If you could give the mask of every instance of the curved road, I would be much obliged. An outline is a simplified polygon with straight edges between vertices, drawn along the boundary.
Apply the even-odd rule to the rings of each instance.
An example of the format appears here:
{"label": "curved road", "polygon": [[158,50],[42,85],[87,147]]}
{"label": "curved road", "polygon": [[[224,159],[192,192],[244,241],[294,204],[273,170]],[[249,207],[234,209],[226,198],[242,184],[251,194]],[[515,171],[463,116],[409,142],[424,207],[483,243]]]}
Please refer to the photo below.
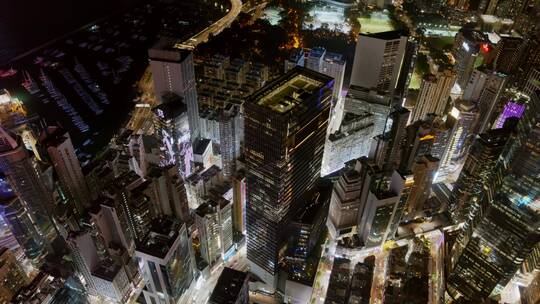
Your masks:
{"label": "curved road", "polygon": [[231,7],[226,15],[208,27],[184,42],[182,46],[193,49],[199,44],[207,41],[210,35],[216,35],[220,33],[224,29],[230,26],[240,13],[242,9],[243,5],[241,0],[231,0]]}

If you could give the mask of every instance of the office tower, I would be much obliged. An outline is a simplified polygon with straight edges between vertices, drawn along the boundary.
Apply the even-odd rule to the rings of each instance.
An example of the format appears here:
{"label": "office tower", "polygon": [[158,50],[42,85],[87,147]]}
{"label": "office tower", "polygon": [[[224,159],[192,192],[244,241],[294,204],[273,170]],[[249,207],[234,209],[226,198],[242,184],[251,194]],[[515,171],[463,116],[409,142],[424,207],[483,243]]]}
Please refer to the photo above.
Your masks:
{"label": "office tower", "polygon": [[305,53],[303,49],[301,48],[294,48],[290,53],[289,58],[285,60],[284,65],[284,71],[285,73],[292,69],[296,66],[304,66],[305,64]]}
{"label": "office tower", "polygon": [[182,98],[187,107],[189,126],[192,143],[199,135],[199,112],[197,98],[196,81],[193,62],[193,55],[190,51],[176,47],[173,42],[166,39],[160,39],[149,51],[150,65],[154,82],[154,92],[159,101],[163,102],[163,96],[167,93],[171,92]]}
{"label": "office tower", "polygon": [[456,147],[454,153],[452,157],[458,160],[462,158],[466,155],[474,137],[474,132],[475,126],[479,116],[479,114],[475,103],[460,99],[455,101],[455,105],[451,112],[457,113],[458,117],[456,133],[454,135],[456,138]]}
{"label": "office tower", "polygon": [[171,220],[164,218],[153,220],[150,232],[141,243],[137,244],[135,253],[146,286],[143,292],[146,303],[161,303],[172,304],[177,303],[194,279],[194,258],[191,245],[191,239],[188,237],[186,225],[182,224],[175,220]]}
{"label": "office tower", "polygon": [[325,143],[325,149],[322,164],[321,175],[325,176],[341,169],[345,163],[363,156],[368,156],[370,145],[374,131],[374,123],[375,115],[364,111],[361,115],[349,112],[345,112],[337,130],[330,133]]}
{"label": "office tower", "polygon": [[450,92],[454,84],[456,75],[450,70],[443,70],[445,71],[439,72],[435,75],[429,74],[423,78],[416,103],[410,117],[410,123],[419,120],[424,119],[426,114],[432,113],[440,116],[444,115],[448,104],[448,100],[450,96]]}
{"label": "office tower", "polygon": [[327,224],[330,235],[335,239],[345,234],[351,233],[357,224],[359,209],[361,204],[360,197],[364,187],[370,188],[368,182],[366,187],[365,176],[367,173],[367,159],[363,158],[348,162],[339,178],[334,185],[330,202]]}
{"label": "office tower", "polygon": [[47,242],[41,233],[37,230],[19,197],[13,196],[5,196],[0,199],[0,208],[3,219],[8,225],[11,232],[23,250],[27,258],[33,261],[33,263],[39,265],[47,253]]}
{"label": "office tower", "polygon": [[[98,202],[101,207],[97,213],[96,219],[94,219],[97,226],[99,227],[100,235],[103,239],[104,244],[110,247],[110,244],[113,244],[124,247],[129,254],[132,255],[135,248],[135,240],[128,224],[128,217],[121,206],[117,206],[114,200],[110,199],[104,199]],[[89,214],[93,216],[94,211]]]}
{"label": "office tower", "polygon": [[389,189],[385,189],[380,187],[373,187],[369,191],[362,214],[358,222],[358,232],[361,240],[366,247],[373,247],[382,245],[387,240],[393,238],[397,229],[397,224],[401,220],[402,214],[399,210],[403,211],[402,207],[399,206],[401,202],[400,197],[405,186],[406,178],[395,170],[391,178]]}
{"label": "office tower", "polygon": [[226,177],[231,177],[236,171],[236,160],[240,153],[240,139],[241,141],[240,132],[240,109],[237,105],[228,104],[219,112],[219,127],[220,149],[222,164],[223,175]]}
{"label": "office tower", "polygon": [[[440,181],[443,177],[451,177],[451,175],[455,169],[452,164],[453,156],[457,148],[458,140],[461,135],[457,134],[458,130],[459,112],[453,111],[446,117],[445,126],[446,132],[444,132],[444,136],[439,136],[435,142],[432,151],[433,155],[440,159],[439,167],[438,169],[436,181]],[[438,153],[436,149],[436,145],[440,143],[442,149],[442,153]],[[443,137],[443,141],[439,142],[438,139]]]}
{"label": "office tower", "polygon": [[183,180],[179,173],[178,166],[174,165],[163,168],[155,168],[151,170],[146,178],[150,181],[150,186],[143,192],[147,195],[157,208],[157,214],[178,218],[187,223],[191,222],[191,218],[186,190]]}
{"label": "office tower", "polygon": [[[38,232],[50,240],[54,239],[55,231],[50,216],[50,211],[52,207],[52,196],[45,185],[42,179],[38,168],[23,144],[21,137],[12,135],[0,126],[0,170],[5,176],[9,184],[19,198],[24,207],[29,213],[33,222],[38,227]],[[19,207],[13,208],[18,209]]]}
{"label": "office tower", "polygon": [[508,78],[505,74],[493,73],[487,77],[486,83],[478,101],[478,106],[480,117],[477,127],[477,133],[479,134],[484,132],[490,129],[495,119],[495,111],[499,102],[501,95],[505,89]]}
{"label": "office tower", "polygon": [[220,275],[216,285],[211,295],[208,304],[249,304],[249,273],[238,271],[228,267],[225,267]]}
{"label": "office tower", "polygon": [[218,261],[225,258],[225,254],[231,249],[232,243],[232,215],[231,204],[225,200],[219,200],[219,203],[213,200],[209,200],[201,205],[195,210],[195,222],[198,230],[201,249],[201,255],[206,262],[211,266],[215,265]]}
{"label": "office tower", "polygon": [[457,34],[454,41],[454,45],[452,53],[456,62],[455,68],[456,74],[456,81],[460,88],[463,89],[469,81],[469,79],[477,61],[477,60],[481,60],[482,52],[487,52],[489,47],[488,48],[489,39],[484,33],[474,30],[465,28],[461,28]]}
{"label": "office tower", "polygon": [[473,70],[469,79],[466,85],[463,89],[462,99],[468,101],[474,102],[478,102],[481,94],[485,86],[487,79],[492,72],[484,67],[480,67]]}
{"label": "office tower", "polygon": [[245,157],[246,161],[248,198],[247,211],[247,253],[251,270],[273,289],[276,285],[278,254],[283,241],[283,229],[290,221],[291,217],[300,209],[304,192],[311,188],[320,175],[322,157],[332,95],[333,80],[327,76],[301,67],[297,67],[276,79],[249,97],[244,104],[245,118]]}
{"label": "office tower", "polygon": [[416,161],[412,168],[414,183],[408,197],[406,209],[407,218],[412,219],[422,211],[424,203],[427,201],[431,193],[431,187],[437,170],[439,166],[439,159],[433,157],[429,155],[424,155]]}
{"label": "office tower", "polygon": [[[517,125],[515,137],[508,142],[499,160],[502,173],[498,179],[492,179],[489,185],[483,189],[478,200],[478,211],[472,217],[470,228],[464,230],[452,251],[452,268],[447,281],[447,290],[453,298],[468,301],[485,299],[492,293],[497,293],[508,282],[540,240],[540,233],[537,228],[540,222],[537,202],[540,196],[540,164],[538,160],[540,153],[540,131],[538,111],[540,107],[538,96],[533,96],[528,105],[528,109]],[[506,129],[497,129],[492,131],[504,131]]]}
{"label": "office tower", "polygon": [[493,50],[494,64],[494,69],[498,72],[508,75],[511,75],[515,73],[519,67],[519,62],[521,58],[521,54],[523,50],[523,38],[519,37],[515,37],[503,35],[500,39],[495,46]]}
{"label": "office tower", "polygon": [[[317,245],[325,228],[325,224],[327,221],[328,209],[330,201],[332,187],[332,183],[328,182],[320,182],[309,192],[305,194],[306,203],[302,209],[291,222],[288,229],[288,235],[287,250],[285,254],[286,263],[294,269],[297,266],[304,268],[309,257],[318,249]],[[297,279],[307,275],[295,273],[292,271],[288,271],[291,277],[297,276]]]}
{"label": "office tower", "polygon": [[461,28],[457,34],[454,42],[454,46],[452,53],[456,62],[455,68],[456,72],[456,82],[462,90],[468,82],[477,61],[482,60],[483,54],[489,51],[489,39],[484,33],[474,30],[465,28]]}
{"label": "office tower", "polygon": [[187,152],[185,147],[189,140],[189,125],[186,105],[184,103],[182,98],[178,97],[178,100],[170,100],[166,103],[162,103],[153,108],[155,135],[159,140],[162,153],[162,159],[161,164],[166,165],[177,164],[182,173],[188,172],[189,165],[185,163],[190,161],[185,159]]}
{"label": "office tower", "polygon": [[490,184],[496,173],[496,166],[501,155],[505,148],[512,133],[509,129],[497,129],[495,130],[490,130],[485,133],[478,135],[474,141],[467,156],[461,172],[452,192],[450,209],[454,217],[455,222],[460,222],[470,215],[468,214],[476,211],[475,205],[479,203],[480,196],[486,187]]}
{"label": "office tower", "polygon": [[116,212],[121,213],[119,217],[127,227],[122,228],[131,234],[131,238],[136,242],[141,241],[147,234],[152,218],[157,212],[158,207],[156,202],[151,202],[148,196],[143,193],[145,184],[144,180],[138,176],[135,172],[130,171],[118,177],[111,184],[107,192],[109,197],[113,198]]}
{"label": "office tower", "polygon": [[418,121],[407,126],[405,132],[406,130],[405,138],[402,143],[401,152],[400,164],[399,168],[400,172],[409,172],[417,158],[423,155],[430,154],[435,138],[436,133],[434,132],[433,121],[425,120],[427,121]]}
{"label": "office tower", "polygon": [[21,265],[16,259],[12,251],[4,247],[0,248],[0,303],[11,303],[11,301],[14,297],[23,287],[27,285],[29,280]]}
{"label": "office tower", "polygon": [[242,169],[234,175],[232,182],[233,186],[233,204],[232,208],[233,212],[233,227],[235,232],[239,232],[246,235],[246,202],[247,204],[246,181],[245,173]]}
{"label": "office tower", "polygon": [[407,42],[407,36],[400,31],[391,31],[372,34],[360,34],[357,42],[353,66],[352,70],[350,86],[358,86],[364,88],[375,90],[379,92],[388,93],[392,94],[396,87],[401,70],[401,66],[404,59],[405,50]]}
{"label": "office tower", "polygon": [[98,265],[92,272],[92,278],[100,296],[105,299],[108,303],[127,303],[132,289],[131,284],[124,268],[113,262],[109,261],[105,261],[98,264]]}
{"label": "office tower", "polygon": [[384,166],[383,166],[386,171],[392,171],[398,167],[400,162],[402,142],[406,136],[406,126],[409,119],[410,112],[406,109],[397,105],[389,116],[389,120],[391,120],[392,125],[390,129],[383,136],[388,139],[388,144],[384,152]]}
{"label": "office tower", "polygon": [[100,263],[96,248],[90,233],[83,231],[78,231],[76,232],[71,232],[66,241],[69,249],[70,249],[73,262],[74,269],[79,279],[83,284],[88,292],[93,295],[98,295],[100,291],[97,288],[92,276],[92,270]]}
{"label": "office tower", "polygon": [[67,192],[75,201],[75,205],[80,213],[90,205],[90,194],[78,159],[68,132],[59,127],[49,127],[40,135],[40,145],[45,148],[49,157],[62,185]]}

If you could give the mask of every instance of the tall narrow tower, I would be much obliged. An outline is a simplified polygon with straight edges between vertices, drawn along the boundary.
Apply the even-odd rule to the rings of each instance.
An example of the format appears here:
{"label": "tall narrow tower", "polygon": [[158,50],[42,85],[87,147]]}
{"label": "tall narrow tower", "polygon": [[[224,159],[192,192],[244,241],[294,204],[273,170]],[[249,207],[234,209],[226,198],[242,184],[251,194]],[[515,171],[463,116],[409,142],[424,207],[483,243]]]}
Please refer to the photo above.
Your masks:
{"label": "tall narrow tower", "polygon": [[296,67],[250,96],[245,103],[245,151],[246,155],[248,199],[247,208],[247,253],[250,267],[253,272],[270,286],[275,288],[277,282],[278,256],[283,240],[283,228],[290,222],[291,218],[301,207],[303,194],[311,188],[320,175],[321,165],[333,87],[332,78],[305,68]]}

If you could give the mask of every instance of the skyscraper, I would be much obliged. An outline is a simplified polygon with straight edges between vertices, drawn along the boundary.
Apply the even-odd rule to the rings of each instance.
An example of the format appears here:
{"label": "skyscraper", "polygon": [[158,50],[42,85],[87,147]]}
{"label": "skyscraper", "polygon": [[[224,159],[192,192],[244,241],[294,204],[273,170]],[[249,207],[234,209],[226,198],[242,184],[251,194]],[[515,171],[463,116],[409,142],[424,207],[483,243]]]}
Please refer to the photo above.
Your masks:
{"label": "skyscraper", "polygon": [[487,35],[479,31],[466,28],[462,28],[456,35],[454,42],[454,47],[452,53],[456,62],[455,68],[456,72],[456,80],[458,85],[463,89],[468,82],[477,60],[481,54],[481,51],[485,52],[486,47],[489,42]]}
{"label": "skyscraper", "polygon": [[23,144],[21,137],[12,135],[0,126],[0,170],[6,177],[9,184],[19,198],[21,203],[31,216],[40,233],[50,240],[54,239],[55,233],[50,215],[50,211],[52,207],[52,196],[46,187],[40,175],[39,170]]}
{"label": "skyscraper", "polygon": [[223,199],[218,202],[213,200],[209,200],[198,207],[195,212],[195,220],[199,234],[199,238],[201,245],[201,255],[206,262],[212,267],[218,260],[222,259],[233,244],[232,235],[232,214],[231,205],[228,201]]}
{"label": "skyscraper", "polygon": [[475,212],[474,204],[476,205],[484,188],[491,180],[496,172],[495,168],[502,152],[503,152],[511,134],[511,130],[501,129],[495,129],[479,135],[474,141],[468,154],[461,172],[452,192],[450,209],[454,217],[455,222],[460,222],[469,216],[469,212]]}
{"label": "skyscraper", "polygon": [[451,89],[455,81],[455,73],[450,70],[443,70],[445,71],[439,72],[435,75],[428,74],[422,81],[418,97],[415,105],[410,117],[410,123],[414,122],[418,120],[424,119],[426,114],[432,113],[439,116],[443,116],[447,107]]}
{"label": "skyscraper", "polygon": [[244,104],[245,114],[245,148],[247,171],[248,204],[247,205],[248,259],[251,270],[272,288],[276,287],[278,254],[283,241],[283,229],[299,209],[302,195],[313,186],[320,174],[324,144],[332,95],[333,81],[330,77],[301,67],[297,67],[276,79],[249,97]]}
{"label": "skyscraper", "polygon": [[7,196],[0,199],[0,207],[1,213],[11,232],[23,250],[27,258],[39,265],[43,260],[47,252],[47,243],[43,236],[36,228],[23,204],[19,198],[15,196]]}
{"label": "skyscraper", "polygon": [[4,247],[0,249],[0,303],[11,303],[11,301],[14,297],[23,287],[27,285],[29,280],[27,276],[22,267],[16,259],[12,251]]}
{"label": "skyscraper", "polygon": [[414,183],[409,194],[407,201],[406,210],[407,218],[412,219],[422,211],[422,207],[429,197],[431,192],[431,187],[436,171],[439,166],[439,159],[435,158],[430,155],[424,155],[416,161],[412,168]]}
{"label": "skyscraper", "polygon": [[143,241],[138,244],[135,253],[146,286],[143,292],[146,303],[161,303],[172,304],[177,303],[182,296],[189,287],[194,278],[194,258],[191,246],[191,239],[188,237],[186,225],[174,220],[163,218],[153,220],[150,231]]}
{"label": "skyscraper", "polygon": [[507,83],[508,79],[506,75],[499,73],[490,73],[487,79],[484,87],[478,101],[479,112],[481,116],[479,121],[477,125],[477,133],[482,133],[490,129],[496,118],[495,115],[495,111],[499,102],[502,93],[503,93]]}
{"label": "skyscraper", "polygon": [[192,143],[199,135],[199,113],[197,97],[196,82],[193,61],[193,54],[188,50],[177,48],[172,41],[163,38],[156,43],[149,51],[150,65],[154,82],[154,92],[159,101],[163,102],[163,96],[167,93],[171,92],[183,98],[183,100],[187,107],[188,117],[191,139]]}
{"label": "skyscraper", "polygon": [[406,181],[406,177],[401,174],[397,171],[393,172],[389,189],[385,189],[377,186],[371,188],[369,192],[363,208],[363,213],[359,217],[358,226],[358,230],[360,238],[366,247],[373,247],[382,245],[385,241],[394,237],[397,229],[398,224],[402,217],[403,207],[399,203],[406,203],[400,200]]}
{"label": "skyscraper", "polygon": [[407,42],[407,35],[399,31],[391,31],[372,34],[360,34],[357,42],[350,84],[352,86],[357,86],[382,92],[391,93],[395,90],[401,70],[401,66],[404,59],[405,50]]}
{"label": "skyscraper", "polygon": [[249,274],[226,267],[225,266],[211,295],[208,304],[249,304]]}
{"label": "skyscraper", "polygon": [[452,268],[447,281],[447,289],[452,298],[470,302],[484,299],[494,292],[497,293],[505,286],[540,240],[538,202],[540,198],[540,140],[540,118],[539,114],[540,100],[537,96],[533,96],[528,104],[528,109],[517,125],[515,135],[508,143],[499,159],[498,165],[502,175],[497,179],[492,178],[489,186],[483,188],[478,201],[478,211],[470,217],[471,227],[463,231],[452,251]]}
{"label": "skyscraper", "polygon": [[226,177],[231,177],[236,171],[236,160],[240,153],[240,110],[238,106],[230,104],[228,104],[222,109],[220,109],[219,116],[219,127],[220,149],[222,164],[223,175]]}
{"label": "skyscraper", "polygon": [[78,159],[75,152],[69,133],[59,127],[49,127],[40,135],[40,144],[46,149],[56,173],[57,173],[62,185],[69,194],[75,201],[75,205],[79,212],[83,212],[84,208],[89,206],[90,200],[90,194]]}
{"label": "skyscraper", "polygon": [[348,162],[342,173],[337,181],[334,185],[330,202],[327,224],[331,237],[335,239],[353,232],[358,222],[358,217],[362,212],[361,207],[363,207],[362,201],[366,199],[372,180],[372,168],[366,157]]}

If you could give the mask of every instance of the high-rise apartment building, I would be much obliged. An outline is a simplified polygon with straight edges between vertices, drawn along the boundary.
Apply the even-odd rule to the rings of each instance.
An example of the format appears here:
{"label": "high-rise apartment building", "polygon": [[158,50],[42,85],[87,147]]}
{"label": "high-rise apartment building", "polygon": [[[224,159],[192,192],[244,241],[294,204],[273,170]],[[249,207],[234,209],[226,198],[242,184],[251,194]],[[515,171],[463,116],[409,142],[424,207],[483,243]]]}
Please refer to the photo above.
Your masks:
{"label": "high-rise apartment building", "polygon": [[159,101],[163,102],[163,96],[168,93],[173,93],[183,98],[183,100],[187,107],[188,117],[191,139],[192,143],[199,135],[199,111],[197,98],[196,81],[193,62],[193,55],[190,51],[176,47],[173,42],[164,38],[158,41],[149,51],[150,65],[154,82],[154,92]]}
{"label": "high-rise apartment building", "polygon": [[360,34],[357,43],[351,77],[350,85],[374,90],[386,93],[393,93],[396,87],[401,70],[401,66],[404,58],[407,41],[407,35],[399,31],[384,32],[371,34]]}
{"label": "high-rise apartment building", "polygon": [[91,198],[81,167],[73,146],[69,133],[59,127],[49,127],[40,135],[40,145],[47,150],[49,157],[62,185],[74,201],[79,212],[83,212],[84,208],[89,207]]}
{"label": "high-rise apartment building", "polygon": [[292,216],[300,210],[302,194],[313,186],[320,174],[325,139],[332,96],[333,80],[327,76],[301,67],[297,67],[276,79],[249,97],[244,104],[245,118],[245,154],[247,173],[248,202],[247,207],[247,254],[251,270],[273,289],[277,282],[278,255],[283,242],[283,229],[290,221]]}
{"label": "high-rise apartment building", "polygon": [[450,70],[443,70],[445,71],[439,72],[435,75],[429,74],[423,78],[417,100],[409,120],[411,123],[425,118],[425,115],[432,113],[439,116],[443,116],[447,107],[450,94],[450,92],[454,84],[456,75]]}

